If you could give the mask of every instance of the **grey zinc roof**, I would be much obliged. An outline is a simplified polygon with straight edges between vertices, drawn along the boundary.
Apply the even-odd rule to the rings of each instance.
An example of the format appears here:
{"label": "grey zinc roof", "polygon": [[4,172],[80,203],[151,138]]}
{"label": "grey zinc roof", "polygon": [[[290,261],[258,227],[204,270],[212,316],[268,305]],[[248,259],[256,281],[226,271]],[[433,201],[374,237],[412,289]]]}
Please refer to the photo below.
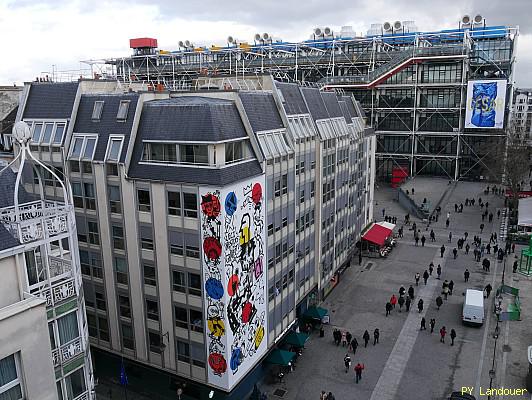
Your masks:
{"label": "grey zinc roof", "polygon": [[179,166],[169,166],[153,164],[149,165],[145,164],[132,163],[129,170],[128,176],[132,178],[186,184],[227,185],[262,173],[261,166],[257,160],[251,160],[245,163],[230,166],[222,169],[202,168]]}
{"label": "grey zinc roof", "polygon": [[0,224],[0,251],[8,249],[19,245],[20,243],[4,226],[3,224]]}
{"label": "grey zinc roof", "polygon": [[71,117],[72,110],[78,87],[78,82],[58,83],[48,83],[31,83],[30,88],[23,115],[23,118],[34,119],[42,118],[57,119],[65,119]]}
{"label": "grey zinc roof", "polygon": [[[120,161],[124,162],[129,141],[138,98],[138,94],[133,93],[129,94],[86,95],[81,96],[79,107],[74,128],[74,133],[92,133],[99,134],[94,156],[94,161],[104,161],[105,155],[107,148],[109,135],[115,134],[124,135],[124,141]],[[117,121],[117,114],[121,100],[130,100],[127,117],[125,121]],[[96,121],[91,120],[95,101],[104,101],[104,104],[100,120]]]}
{"label": "grey zinc roof", "polygon": [[345,101],[341,101],[337,102],[339,103],[341,109],[345,120],[347,124],[351,124],[352,122],[351,117],[350,115]]}
{"label": "grey zinc roof", "polygon": [[272,94],[264,92],[240,92],[239,95],[252,128],[255,132],[279,129],[284,127]]}
{"label": "grey zinc roof", "polygon": [[[8,207],[14,205],[14,191],[16,179],[16,173],[10,168],[8,168],[0,174],[0,208]],[[29,202],[34,200],[25,190],[21,182],[19,186],[19,190],[18,194],[19,204]]]}
{"label": "grey zinc roof", "polygon": [[356,105],[357,113],[359,117],[361,117],[365,118],[366,116],[364,109],[359,101],[355,101]]}
{"label": "grey zinc roof", "polygon": [[284,100],[283,106],[287,115],[308,114],[309,112],[304,99],[301,93],[299,86],[296,84],[291,83],[287,83],[275,82],[276,87],[281,93]]}
{"label": "grey zinc roof", "polygon": [[339,104],[338,105],[338,100],[336,94],[333,92],[320,92],[321,95],[324,101],[326,108],[330,118],[335,118],[342,117],[343,115],[342,111]]}
{"label": "grey zinc roof", "polygon": [[326,108],[322,97],[318,89],[315,88],[305,87],[300,88],[300,89],[306,101],[310,113],[314,120],[317,120],[329,118],[329,115]]}
{"label": "grey zinc roof", "polygon": [[137,135],[142,140],[163,140],[205,142],[215,142],[248,137],[235,104],[230,100],[193,96],[184,96],[168,99],[151,101],[144,104]]}
{"label": "grey zinc roof", "polygon": [[352,97],[348,96],[342,96],[342,98],[345,102],[350,116],[350,118],[354,118],[358,117],[358,115],[353,102],[354,99]]}

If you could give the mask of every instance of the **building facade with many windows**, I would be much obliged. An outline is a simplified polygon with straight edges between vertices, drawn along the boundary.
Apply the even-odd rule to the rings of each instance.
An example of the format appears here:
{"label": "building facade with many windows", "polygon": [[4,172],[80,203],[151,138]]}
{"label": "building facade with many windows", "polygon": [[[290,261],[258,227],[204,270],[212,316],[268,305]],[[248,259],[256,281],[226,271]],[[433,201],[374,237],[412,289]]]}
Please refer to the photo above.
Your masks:
{"label": "building facade with many windows", "polygon": [[[146,92],[126,90],[115,81],[83,81],[71,84],[27,83],[18,117],[32,126],[31,148],[38,158],[49,162],[70,180],[75,210],[89,334],[93,346],[96,377],[118,379],[123,356],[131,390],[146,390],[146,382],[156,398],[174,398],[178,387],[191,398],[207,398],[210,390],[225,398],[244,398],[264,371],[263,359],[310,305],[314,305],[332,290],[349,264],[361,232],[372,219],[375,137],[372,129],[367,127],[360,104],[350,97],[277,82],[266,76],[260,78],[260,90],[205,90],[193,92]],[[42,171],[47,192],[57,196],[58,190]],[[27,175],[26,190],[33,193],[35,175]],[[60,140],[58,129],[64,130]]]}

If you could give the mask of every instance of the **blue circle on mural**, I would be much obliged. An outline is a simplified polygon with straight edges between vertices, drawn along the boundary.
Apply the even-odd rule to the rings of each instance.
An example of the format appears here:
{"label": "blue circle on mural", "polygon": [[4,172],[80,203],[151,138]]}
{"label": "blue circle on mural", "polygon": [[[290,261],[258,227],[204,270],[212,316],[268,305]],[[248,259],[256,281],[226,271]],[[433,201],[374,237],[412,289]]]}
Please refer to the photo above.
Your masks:
{"label": "blue circle on mural", "polygon": [[228,215],[231,216],[234,214],[237,209],[237,202],[238,202],[236,194],[234,192],[230,192],[226,197],[225,202],[225,210]]}
{"label": "blue circle on mural", "polygon": [[242,348],[237,348],[233,349],[230,361],[230,367],[233,371],[237,370],[242,361],[243,355],[241,349]]}
{"label": "blue circle on mural", "polygon": [[223,286],[220,280],[214,278],[210,278],[206,281],[205,286],[205,288],[208,295],[212,298],[216,300],[218,300],[223,297],[224,291]]}

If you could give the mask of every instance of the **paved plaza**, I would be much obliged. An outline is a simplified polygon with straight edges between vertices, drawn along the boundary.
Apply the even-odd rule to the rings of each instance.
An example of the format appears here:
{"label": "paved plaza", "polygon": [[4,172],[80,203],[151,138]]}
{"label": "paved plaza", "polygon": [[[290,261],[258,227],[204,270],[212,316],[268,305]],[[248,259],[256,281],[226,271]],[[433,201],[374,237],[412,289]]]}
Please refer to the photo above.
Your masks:
{"label": "paved plaza", "polygon": [[[500,323],[501,331],[493,363],[494,332],[496,321],[493,314],[493,293],[486,303],[486,323],[480,328],[463,326],[461,320],[463,297],[466,288],[482,289],[489,283],[496,289],[500,283],[503,266],[491,255],[487,255],[492,265],[490,272],[483,272],[481,265],[473,260],[472,249],[467,256],[464,250],[459,250],[457,259],[453,258],[452,250],[458,239],[468,231],[470,242],[474,235],[482,235],[483,242],[487,243],[492,232],[499,232],[500,221],[495,212],[503,206],[503,197],[483,194],[486,184],[461,182],[449,188],[447,181],[426,179],[416,181],[416,195],[426,193],[434,204],[441,201],[442,217],[429,227],[421,221],[413,219],[427,239],[425,247],[414,245],[413,231],[405,227],[404,237],[387,258],[365,258],[361,267],[356,260],[342,276],[338,285],[321,306],[329,310],[331,322],[325,329],[325,337],[321,338],[317,332],[312,334],[292,373],[285,375],[282,383],[262,385],[261,389],[267,393],[269,399],[318,399],[320,390],[331,391],[337,400],[348,399],[372,400],[405,399],[446,399],[451,392],[465,386],[473,387],[478,400],[488,398],[478,394],[481,387],[484,393],[490,384],[489,371],[494,363],[496,373],[492,383],[492,387],[524,388],[524,379],[528,371],[527,347],[531,341],[532,324],[527,317],[527,311],[532,303],[532,282],[527,278],[511,274],[514,254],[509,256],[506,268],[506,283],[521,289],[522,320]],[[349,331],[358,339],[359,345],[356,355],[349,351],[354,366],[358,361],[365,365],[361,382],[356,384],[353,370],[346,374],[343,359],[347,351],[345,347],[334,345],[332,334],[334,328]],[[401,226],[405,212],[396,201],[392,188],[380,187],[376,193],[375,218],[382,221],[382,208],[386,209],[386,215],[397,216]],[[387,318],[384,305],[403,286],[407,289],[414,284],[415,296],[410,312],[400,311],[398,305]],[[422,275],[431,262],[442,267],[441,280],[436,279],[436,269],[425,285],[415,286],[414,276],[417,271]],[[443,279],[455,281],[453,293],[438,311],[434,299],[440,295]],[[491,224],[486,217],[484,232],[480,234],[481,210],[478,204],[478,197],[489,203],[489,208],[496,216]],[[454,213],[454,204],[463,203],[466,197],[477,199],[477,205],[463,208],[463,213]],[[368,347],[364,348],[362,334],[367,328],[372,338]],[[446,326],[447,334],[445,343],[439,343],[439,329]],[[380,329],[380,343],[373,345],[373,334],[375,327]],[[454,328],[457,334],[454,346],[450,346],[449,331]],[[469,283],[464,283],[463,272],[467,267],[471,273]],[[436,318],[436,327],[432,335],[428,323],[431,318]],[[420,331],[420,319],[425,316],[428,330]],[[424,299],[423,313],[417,311],[418,298]],[[444,217],[450,212],[450,227],[446,230]],[[431,244],[429,236],[430,229],[434,229],[436,241]],[[281,397],[274,395],[275,389],[282,389],[285,394]],[[447,248],[443,257],[439,256],[442,243]],[[448,243],[449,230],[453,235],[452,243]],[[409,182],[403,186],[405,190],[411,186]],[[511,397],[531,399],[528,394],[522,397]]]}

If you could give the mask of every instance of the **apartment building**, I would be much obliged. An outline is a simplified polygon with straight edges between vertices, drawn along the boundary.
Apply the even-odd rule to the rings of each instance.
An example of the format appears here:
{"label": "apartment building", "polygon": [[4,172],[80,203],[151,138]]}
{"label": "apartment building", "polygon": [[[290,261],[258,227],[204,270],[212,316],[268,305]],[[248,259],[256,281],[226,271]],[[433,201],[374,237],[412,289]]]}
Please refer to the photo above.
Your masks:
{"label": "apartment building", "polygon": [[[263,359],[309,306],[324,298],[338,282],[342,271],[349,265],[362,229],[371,221],[376,141],[373,130],[367,127],[360,104],[350,97],[274,81],[270,76],[258,77],[260,90],[224,90],[224,82],[211,82],[209,90],[185,92],[142,91],[113,81],[82,81],[75,83],[27,83],[18,117],[32,127],[31,149],[38,158],[52,164],[71,184],[75,210],[89,334],[95,359],[95,376],[118,380],[123,357],[131,390],[149,391],[159,399],[174,398],[178,387],[191,398],[241,399],[250,392],[254,384],[264,373]],[[59,195],[46,171],[41,171],[50,196]],[[26,175],[26,190],[35,192],[34,176]],[[65,137],[54,135],[60,125]]]}
{"label": "apartment building", "polygon": [[532,89],[516,88],[514,92],[514,97],[512,117],[516,133],[522,135],[522,139],[528,141],[529,143],[532,138]]}
{"label": "apartment building", "polygon": [[24,172],[35,169],[51,172],[45,165],[33,159],[28,150],[30,131],[26,125],[13,134],[18,146],[14,162],[0,171],[0,271],[2,275],[0,284],[0,399],[83,400],[94,399],[94,384],[85,311],[73,205],[70,190],[57,175],[52,174],[51,182],[59,191],[53,200],[49,195],[49,191],[39,174],[35,181],[36,191],[31,195],[26,192],[21,182]]}

